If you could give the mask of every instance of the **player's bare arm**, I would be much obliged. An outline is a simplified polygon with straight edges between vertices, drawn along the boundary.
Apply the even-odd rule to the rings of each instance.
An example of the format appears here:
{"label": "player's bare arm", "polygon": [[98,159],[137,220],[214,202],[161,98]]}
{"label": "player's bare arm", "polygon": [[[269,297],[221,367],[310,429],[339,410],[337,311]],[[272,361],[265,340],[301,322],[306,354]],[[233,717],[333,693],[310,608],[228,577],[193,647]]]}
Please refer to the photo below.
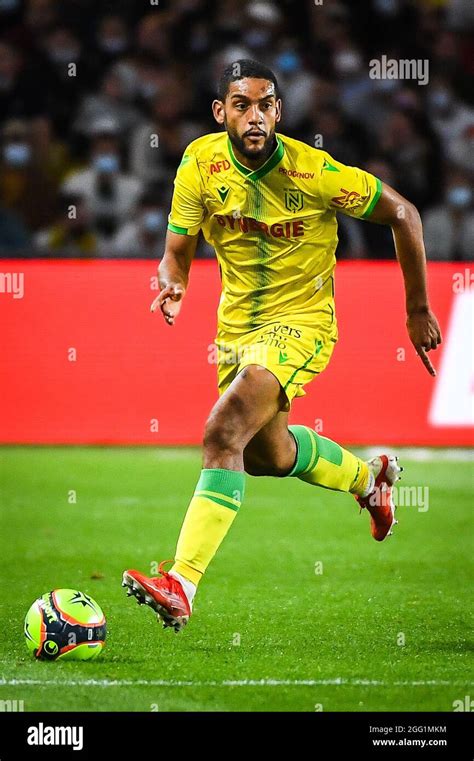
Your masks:
{"label": "player's bare arm", "polygon": [[427,370],[433,377],[436,373],[427,355],[428,351],[435,350],[442,340],[438,321],[430,308],[426,280],[426,262],[421,219],[418,211],[415,206],[388,185],[383,184],[381,196],[368,221],[389,225],[392,229],[397,257],[403,273],[406,297],[407,327],[410,339]]}
{"label": "player's bare arm", "polygon": [[158,269],[160,292],[151,305],[151,311],[155,312],[159,307],[167,324],[172,326],[181,308],[183,298],[188,284],[189,272],[196,249],[198,235],[191,236],[178,234],[168,229],[165,246],[165,252]]}

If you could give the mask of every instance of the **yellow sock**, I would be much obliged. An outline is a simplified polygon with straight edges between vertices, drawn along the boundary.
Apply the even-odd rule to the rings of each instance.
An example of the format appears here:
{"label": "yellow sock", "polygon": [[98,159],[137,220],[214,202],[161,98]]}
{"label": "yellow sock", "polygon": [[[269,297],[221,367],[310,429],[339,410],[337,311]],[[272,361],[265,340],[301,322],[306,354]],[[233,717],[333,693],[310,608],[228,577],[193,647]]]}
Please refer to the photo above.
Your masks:
{"label": "yellow sock", "polygon": [[171,570],[180,574],[197,585],[227,533],[236,516],[244,495],[245,476],[244,472],[221,469],[203,469],[194,494],[187,511],[178,540],[174,564]]}
{"label": "yellow sock", "polygon": [[369,483],[370,473],[367,464],[359,458],[329,439],[318,434],[309,427],[298,425],[288,427],[295,439],[297,446],[297,457],[295,465],[289,475],[297,477],[311,484],[334,490],[354,493],[360,495],[364,493]]}

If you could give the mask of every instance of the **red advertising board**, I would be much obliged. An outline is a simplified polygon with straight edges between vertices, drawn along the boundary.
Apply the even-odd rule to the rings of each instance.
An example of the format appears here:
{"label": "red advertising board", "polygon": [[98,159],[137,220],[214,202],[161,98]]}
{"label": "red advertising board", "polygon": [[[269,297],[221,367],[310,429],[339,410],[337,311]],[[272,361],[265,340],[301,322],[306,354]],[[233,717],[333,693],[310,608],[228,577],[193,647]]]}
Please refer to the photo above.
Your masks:
{"label": "red advertising board", "polygon": [[[199,444],[208,412],[217,397],[213,344],[219,288],[218,269],[214,261],[194,262],[189,291],[177,325],[170,327],[148,309],[156,293],[156,265],[150,261],[103,261],[3,260],[0,264],[0,307],[2,335],[0,394],[1,443],[70,444]],[[469,265],[429,264],[430,297],[445,337],[442,348],[430,354],[439,374],[431,378],[415,354],[406,335],[402,278],[396,262],[341,262],[336,271],[336,299],[340,338],[328,369],[307,387],[307,397],[294,401],[291,420],[315,427],[325,435],[347,444],[447,445],[473,445],[473,375],[472,320],[474,293]]]}

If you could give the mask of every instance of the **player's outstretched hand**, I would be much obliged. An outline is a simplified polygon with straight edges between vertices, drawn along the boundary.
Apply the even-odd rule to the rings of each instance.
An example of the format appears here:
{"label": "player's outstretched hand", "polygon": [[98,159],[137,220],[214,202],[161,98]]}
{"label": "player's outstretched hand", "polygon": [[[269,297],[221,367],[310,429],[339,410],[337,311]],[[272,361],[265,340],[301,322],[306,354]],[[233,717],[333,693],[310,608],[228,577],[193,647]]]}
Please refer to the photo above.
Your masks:
{"label": "player's outstretched hand", "polygon": [[435,350],[442,341],[440,329],[435,315],[429,310],[425,312],[414,313],[408,316],[407,321],[407,329],[411,340],[416,350],[427,370],[432,376],[436,376],[436,371],[427,355],[430,350]]}
{"label": "player's outstretched hand", "polygon": [[151,312],[155,312],[159,308],[163,314],[166,323],[172,326],[181,308],[183,298],[185,291],[183,287],[179,285],[169,285],[163,288],[150,307]]}

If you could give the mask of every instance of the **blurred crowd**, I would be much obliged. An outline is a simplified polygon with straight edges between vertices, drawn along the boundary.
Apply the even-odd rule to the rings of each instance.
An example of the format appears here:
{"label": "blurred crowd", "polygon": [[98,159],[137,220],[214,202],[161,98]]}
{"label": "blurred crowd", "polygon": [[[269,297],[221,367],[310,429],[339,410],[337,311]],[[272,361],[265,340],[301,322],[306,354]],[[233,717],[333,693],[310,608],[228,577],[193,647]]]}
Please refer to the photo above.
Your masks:
{"label": "blurred crowd", "polygon": [[[418,206],[423,218],[428,258],[435,259],[470,260],[474,250],[474,0],[178,0],[0,0],[0,256],[16,256],[157,258],[162,255],[174,176],[185,146],[196,137],[218,129],[210,110],[219,74],[227,64],[239,58],[254,58],[275,70],[283,96],[283,118],[277,130],[325,150],[347,164],[362,166],[401,192]],[[341,217],[339,258],[392,258],[394,254],[390,229]],[[369,62],[384,55],[389,59],[429,59],[429,82],[425,85],[407,79],[369,78]],[[197,255],[210,258],[214,251],[201,239]]]}

